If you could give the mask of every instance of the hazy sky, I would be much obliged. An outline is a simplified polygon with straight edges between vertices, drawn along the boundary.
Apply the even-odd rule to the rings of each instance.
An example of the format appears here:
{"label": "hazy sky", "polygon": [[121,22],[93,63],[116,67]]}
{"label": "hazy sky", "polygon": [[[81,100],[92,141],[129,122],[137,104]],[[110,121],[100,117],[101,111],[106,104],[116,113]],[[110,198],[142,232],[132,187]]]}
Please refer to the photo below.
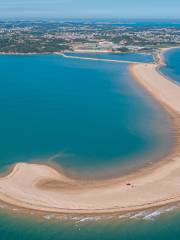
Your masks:
{"label": "hazy sky", "polygon": [[68,18],[87,18],[91,17],[116,18],[180,18],[180,0],[0,0],[0,18],[5,17],[33,17]]}

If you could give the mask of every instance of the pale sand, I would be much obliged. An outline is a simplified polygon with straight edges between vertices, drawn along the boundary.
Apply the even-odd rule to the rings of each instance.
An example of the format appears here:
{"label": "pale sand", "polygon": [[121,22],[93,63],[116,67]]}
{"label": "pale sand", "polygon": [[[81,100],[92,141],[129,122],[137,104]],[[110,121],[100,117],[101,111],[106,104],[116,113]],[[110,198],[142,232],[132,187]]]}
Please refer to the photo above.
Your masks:
{"label": "pale sand", "polygon": [[74,180],[67,177],[61,172],[51,167],[45,165],[21,163],[16,164],[10,173],[0,178],[0,200],[10,204],[31,210],[69,214],[97,214],[110,213],[108,214],[142,210],[149,208],[162,206],[168,204],[180,201],[180,110],[180,88],[175,84],[167,80],[156,71],[156,65],[152,64],[131,64],[131,71],[137,81],[155,97],[171,114],[175,132],[176,139],[176,143],[170,154],[160,161],[131,174],[117,179],[96,181],[86,181]]}
{"label": "pale sand", "polygon": [[172,110],[177,113],[180,114],[180,89],[178,85],[171,81],[167,79],[156,70],[159,66],[154,64],[143,64],[139,63],[141,64],[136,64],[131,66],[130,69],[131,72],[136,79],[146,90],[150,92],[151,95],[164,105],[168,106]]}

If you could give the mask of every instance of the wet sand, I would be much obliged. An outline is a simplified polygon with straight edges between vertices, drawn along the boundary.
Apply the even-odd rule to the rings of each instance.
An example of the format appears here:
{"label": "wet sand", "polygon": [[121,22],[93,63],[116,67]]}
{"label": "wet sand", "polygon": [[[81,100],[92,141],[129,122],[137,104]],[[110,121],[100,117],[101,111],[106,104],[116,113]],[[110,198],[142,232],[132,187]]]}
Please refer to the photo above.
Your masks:
{"label": "wet sand", "polygon": [[62,171],[46,165],[37,164],[21,163],[16,164],[10,172],[0,178],[0,200],[12,205],[29,210],[34,210],[48,212],[67,214],[109,214],[129,212],[147,209],[154,207],[158,207],[178,202],[180,201],[180,90],[179,86],[168,80],[164,76],[160,75],[156,69],[157,64],[149,64],[139,63],[130,65],[130,71],[136,81],[148,91],[169,113],[172,120],[174,135],[176,140],[172,151],[162,159],[155,163],[131,174],[114,179],[94,181],[83,181],[72,179],[64,175]]}

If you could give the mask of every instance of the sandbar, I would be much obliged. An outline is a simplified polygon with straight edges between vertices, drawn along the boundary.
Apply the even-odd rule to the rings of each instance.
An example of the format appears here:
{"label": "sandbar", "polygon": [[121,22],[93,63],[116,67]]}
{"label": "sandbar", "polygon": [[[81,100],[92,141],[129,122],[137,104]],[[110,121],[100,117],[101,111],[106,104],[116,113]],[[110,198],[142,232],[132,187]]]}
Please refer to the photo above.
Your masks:
{"label": "sandbar", "polygon": [[167,156],[165,156],[157,162],[127,175],[115,179],[99,180],[89,180],[89,181],[73,179],[67,176],[61,171],[50,166],[41,164],[23,163],[17,163],[10,172],[0,178],[0,200],[12,205],[29,210],[65,214],[110,214],[137,211],[176,203],[180,201],[180,87],[160,74],[157,70],[158,64],[134,63],[130,65],[130,71],[136,81],[154,98],[167,110],[171,117],[172,121],[175,139],[175,144]]}

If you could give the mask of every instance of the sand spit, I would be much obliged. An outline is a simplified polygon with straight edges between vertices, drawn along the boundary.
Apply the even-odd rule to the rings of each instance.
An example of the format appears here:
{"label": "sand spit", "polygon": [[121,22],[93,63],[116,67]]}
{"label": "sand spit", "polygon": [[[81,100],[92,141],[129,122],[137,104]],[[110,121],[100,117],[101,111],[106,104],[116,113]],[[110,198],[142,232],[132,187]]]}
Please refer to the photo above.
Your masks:
{"label": "sand spit", "polygon": [[130,65],[130,71],[134,78],[158,101],[165,107],[166,106],[178,114],[180,114],[180,87],[172,81],[169,80],[162,75],[158,72],[158,68],[159,66],[155,64],[148,64],[140,63],[138,64],[134,64]]}
{"label": "sand spit", "polygon": [[180,201],[180,88],[178,86],[161,75],[156,70],[157,65],[151,64],[138,63],[130,65],[130,70],[137,82],[141,84],[150,94],[166,108],[171,115],[176,141],[174,147],[170,153],[160,161],[148,167],[143,168],[136,172],[120,178],[114,179],[94,181],[82,181],[68,178],[64,173],[46,165],[23,163],[16,164],[10,172],[0,178],[0,200],[12,205],[29,210],[34,210],[54,213],[71,214],[107,214],[120,213],[145,210],[149,208],[160,207],[169,204],[175,203]]}

